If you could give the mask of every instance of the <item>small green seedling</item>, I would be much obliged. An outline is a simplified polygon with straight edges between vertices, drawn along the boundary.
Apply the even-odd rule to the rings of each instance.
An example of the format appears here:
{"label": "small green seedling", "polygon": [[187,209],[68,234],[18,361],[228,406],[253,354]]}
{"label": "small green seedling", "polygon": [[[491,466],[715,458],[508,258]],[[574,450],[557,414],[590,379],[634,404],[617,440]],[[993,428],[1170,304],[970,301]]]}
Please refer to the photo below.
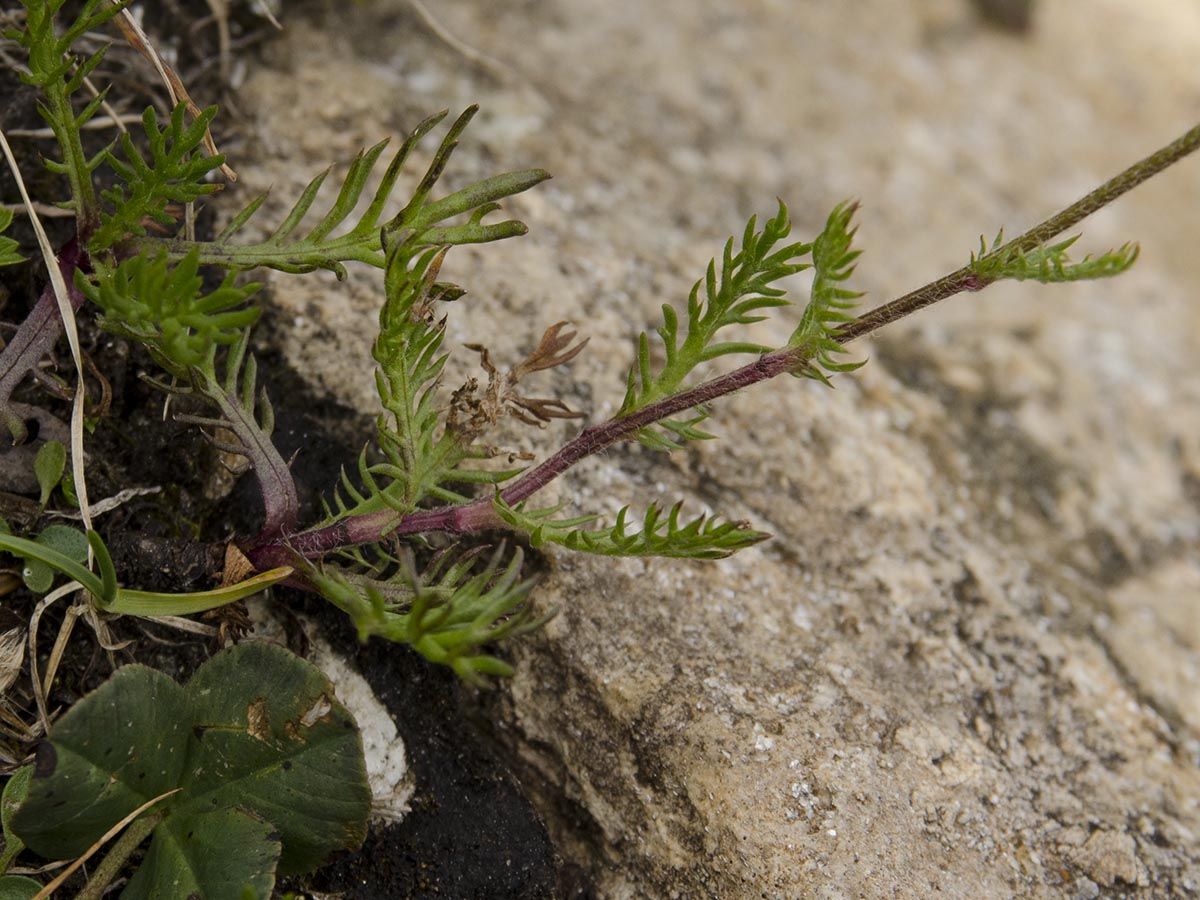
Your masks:
{"label": "small green seedling", "polygon": [[[682,504],[619,512],[614,524],[535,505],[536,494],[580,462],[626,440],[663,453],[713,436],[701,427],[721,397],[783,374],[828,382],[862,364],[842,356],[848,343],[943,299],[1006,279],[1063,282],[1117,276],[1137,259],[1135,244],[1072,261],[1063,232],[1200,146],[1199,126],[1014,239],[983,242],[963,267],[861,315],[856,312],[854,203],[837,204],[813,240],[793,240],[787,207],[728,241],[680,305],[665,304],[657,332],[639,336],[619,409],[528,468],[515,468],[488,436],[505,415],[534,425],[581,416],[561,401],[526,393],[527,378],[570,363],[585,346],[564,322],[550,325],[525,359],[502,371],[478,345],[483,377],[446,386],[446,312],[466,292],[439,277],[451,247],[502,240],[525,233],[520,221],[487,222],[501,203],[550,177],[539,168],[494,175],[439,197],[434,193],[476,108],[449,123],[407,197],[396,200],[403,172],[447,114],[421,121],[385,161],[386,141],[358,153],[331,201],[320,195],[329,170],[316,176],[264,239],[246,238],[267,197],[256,197],[211,240],[196,239],[181,211],[216,191],[223,157],[204,151],[215,108],[194,114],[181,102],[164,117],[147,108],[138,134],[98,149],[85,140],[85,125],[101,112],[106,93],[88,90],[107,47],[93,40],[128,0],[25,0],[7,35],[27,52],[27,81],[58,146],[43,155],[62,192],[32,199],[68,209],[75,232],[57,248],[42,241],[52,279],[0,352],[0,423],[17,442],[30,436],[18,399],[76,311],[91,309],[100,327],[143,348],[160,370],[146,379],[165,392],[187,395],[177,420],[199,426],[217,449],[246,458],[264,512],[259,532],[234,535],[227,548],[247,569],[209,592],[164,594],[124,587],[100,532],[55,524],[18,535],[0,527],[0,550],[20,559],[25,586],[44,594],[59,574],[79,584],[103,614],[186,615],[231,602],[281,581],[321,594],[351,617],[361,634],[404,643],[474,683],[512,672],[490,645],[545,621],[530,610],[519,541],[487,554],[477,536],[499,531],[542,545],[607,556],[723,557],[768,537],[747,522],[684,514]],[[67,712],[39,751],[24,800],[18,775],[6,791],[0,899],[33,897],[39,883],[6,871],[22,848],[52,859],[79,856],[132,816],[79,897],[98,898],[149,836],[151,845],[121,897],[268,897],[277,873],[302,872],[361,842],[369,800],[357,731],[321,673],[281,649],[253,643],[217,655],[184,687],[150,669],[129,665]],[[343,275],[352,263],[380,270],[382,299],[373,357],[380,405],[374,439],[331,489],[325,513],[305,519],[289,463],[270,440],[275,416],[251,349],[260,286],[240,279],[250,269]],[[46,444],[35,465],[43,508],[58,485],[67,502],[86,501],[81,430],[75,429],[70,463],[61,445]],[[740,329],[792,304],[780,284],[807,268],[813,281],[788,338],[776,346],[749,341]],[[27,256],[13,239],[0,235],[0,268]],[[0,233],[13,216],[0,206]]]}
{"label": "small green seedling", "polygon": [[[26,428],[11,395],[54,344],[61,327],[57,304],[96,307],[101,327],[143,346],[162,369],[151,382],[208,408],[176,417],[199,426],[219,449],[246,457],[265,511],[262,529],[231,541],[261,579],[272,580],[282,571],[293,585],[321,593],[353,618],[361,634],[405,642],[472,681],[511,671],[485,645],[540,624],[525,603],[531,584],[522,578],[520,549],[489,557],[464,541],[416,567],[408,544],[434,532],[457,537],[500,531],[590,554],[704,559],[724,556],[768,537],[745,522],[684,514],[682,504],[621,511],[613,525],[596,528],[596,515],[567,516],[531,504],[542,488],[583,460],[625,440],[665,452],[713,436],[701,428],[717,399],[782,374],[828,381],[861,365],[842,356],[849,342],[940,300],[1003,280],[1062,282],[1115,276],[1134,264],[1138,248],[1130,244],[1073,262],[1061,233],[1200,146],[1200,126],[1015,239],[984,242],[965,266],[889,303],[856,315],[854,203],[839,204],[812,241],[793,239],[785,205],[763,223],[752,217],[739,242],[731,238],[679,307],[666,303],[656,337],[641,335],[620,408],[610,420],[590,425],[535,466],[512,469],[487,436],[504,415],[534,424],[580,416],[557,399],[527,395],[523,382],[533,374],[567,364],[584,348],[563,322],[550,326],[526,358],[502,372],[479,347],[484,376],[451,390],[444,384],[446,311],[465,291],[438,278],[452,246],[501,240],[525,233],[520,221],[486,222],[502,202],[549,177],[537,168],[492,176],[438,198],[434,191],[476,109],[470,108],[450,124],[407,200],[393,200],[403,169],[445,113],[417,124],[380,172],[386,141],[358,153],[331,202],[317,203],[329,170],[316,176],[265,239],[246,241],[247,225],[267,200],[256,197],[212,240],[196,240],[179,219],[179,209],[213,192],[223,158],[203,151],[215,108],[194,116],[180,103],[165,121],[148,108],[139,141],[128,135],[99,152],[84,152],[83,125],[100,111],[100,99],[77,99],[105,50],[77,57],[75,43],[119,14],[123,3],[89,0],[59,23],[65,0],[22,0],[26,23],[9,34],[29,52],[27,82],[37,87],[60,153],[46,165],[63,177],[76,234],[57,251],[57,267],[67,276],[69,297],[57,299],[49,286],[0,356],[0,419],[19,440]],[[259,286],[238,281],[237,274],[260,267],[300,275],[323,269],[342,276],[350,263],[382,269],[383,300],[373,352],[380,405],[375,441],[334,487],[324,518],[304,522],[289,464],[270,440],[275,416],[250,349]],[[197,611],[195,596],[121,594],[100,535],[87,536],[102,577],[59,555],[52,564],[86,586],[110,612],[177,614]],[[738,330],[791,303],[779,282],[808,268],[814,280],[793,332],[780,346],[748,341]],[[20,257],[16,247],[0,242],[0,262]],[[0,546],[31,557],[12,537]],[[728,371],[709,378],[709,366],[723,364]]]}
{"label": "small green seedling", "polygon": [[39,505],[44,509],[49,501],[54,489],[60,485],[65,471],[68,457],[66,449],[63,444],[58,441],[51,440],[46,442],[39,450],[35,458],[34,465],[35,473],[40,489]]}

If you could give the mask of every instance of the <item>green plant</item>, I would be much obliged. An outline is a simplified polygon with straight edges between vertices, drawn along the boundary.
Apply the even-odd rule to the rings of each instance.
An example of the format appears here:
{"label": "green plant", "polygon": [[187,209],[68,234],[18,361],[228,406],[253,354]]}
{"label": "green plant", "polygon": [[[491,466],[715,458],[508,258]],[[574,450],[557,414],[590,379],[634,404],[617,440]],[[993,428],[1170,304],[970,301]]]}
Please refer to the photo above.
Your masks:
{"label": "green plant", "polygon": [[[121,667],[109,681],[76,703],[56,725],[51,740],[40,745],[34,765],[8,782],[4,822],[6,843],[54,860],[80,857],[133,814],[141,813],[112,846],[77,897],[99,898],[141,843],[151,837],[149,849],[121,894],[122,898],[199,897],[271,897],[276,875],[301,873],[322,865],[334,852],[357,848],[365,837],[370,798],[358,729],[321,671],[278,646],[253,641],[221,652],[200,667],[184,688],[154,669],[136,665]],[[1,873],[17,853],[3,854]],[[9,813],[9,793],[18,795]]]}
{"label": "green plant", "polygon": [[[826,382],[863,364],[844,357],[847,343],[942,299],[1007,279],[1052,283],[1114,276],[1134,264],[1133,244],[1073,262],[1063,232],[1200,146],[1199,126],[1015,239],[984,242],[963,267],[862,315],[856,314],[854,203],[838,204],[812,241],[793,241],[786,206],[726,244],[680,307],[663,305],[661,326],[639,338],[621,406],[610,420],[586,427],[536,466],[509,469],[485,438],[504,415],[534,424],[580,415],[558,400],[525,393],[531,375],[570,363],[585,347],[566,323],[552,324],[526,358],[502,372],[479,347],[484,379],[446,390],[445,314],[463,290],[438,278],[453,245],[497,241],[524,233],[520,221],[486,222],[501,202],[549,177],[536,169],[497,175],[437,198],[433,194],[475,109],[449,123],[410,196],[396,201],[402,172],[446,114],[421,122],[385,162],[386,142],[362,151],[351,163],[330,205],[318,203],[328,172],[317,175],[265,240],[246,240],[247,226],[266,200],[257,197],[211,240],[195,240],[181,222],[182,208],[214,192],[222,158],[203,151],[214,109],[193,116],[179,103],[165,120],[147,109],[139,135],[90,153],[82,127],[101,110],[100,99],[77,98],[105,51],[75,56],[78,40],[121,13],[124,3],[62,0],[22,0],[25,26],[8,34],[28,52],[28,82],[40,91],[42,114],[56,137],[58,155],[46,164],[67,186],[62,201],[74,213],[75,233],[50,255],[51,281],[0,354],[0,419],[17,442],[27,438],[26,417],[13,395],[57,341],[72,311],[93,310],[99,326],[143,347],[162,370],[151,382],[190,404],[176,418],[203,428],[214,444],[249,461],[263,506],[263,528],[231,542],[249,563],[250,575],[209,591],[169,593],[124,587],[103,536],[86,519],[80,430],[68,456],[62,444],[46,443],[35,464],[40,508],[80,489],[85,527],[36,524],[18,535],[0,527],[0,549],[20,560],[25,587],[43,594],[65,575],[105,614],[180,615],[211,609],[280,582],[318,592],[350,616],[362,636],[402,642],[474,683],[512,670],[489,650],[494,641],[540,625],[528,606],[521,548],[482,547],[475,536],[500,531],[586,553],[707,559],[724,556],[768,537],[746,522],[683,514],[683,504],[621,512],[609,526],[532,502],[543,487],[583,460],[624,440],[665,452],[714,436],[703,430],[714,400],[783,374]],[[96,896],[141,841],[154,834],[149,856],[126,889],[129,896],[161,894],[161,880],[194,876],[203,891],[268,893],[276,871],[297,871],[360,839],[363,796],[350,727],[322,681],[284,651],[242,648],[213,660],[185,689],[144,668],[125,668],[61,719],[31,781],[11,778],[5,793],[0,897],[32,897],[40,883],[5,871],[24,846],[49,856],[77,854],[141,805],[178,789],[135,819],[86,888]],[[295,275],[328,269],[341,277],[351,262],[381,269],[383,300],[373,352],[380,405],[375,441],[332,489],[323,518],[304,522],[289,465],[271,441],[274,412],[250,348],[259,286],[239,277],[260,266]],[[331,776],[353,786],[354,808],[334,831],[297,839],[291,825],[304,814],[302,796],[275,806],[257,804],[213,776],[209,753],[219,752],[246,773],[238,785],[293,787],[285,753],[317,752],[317,740],[298,748],[291,732],[319,693],[339,722],[337,755],[315,790],[326,790]],[[780,347],[749,342],[737,330],[791,303],[780,286],[784,278],[811,268],[812,289],[787,340]],[[128,773],[83,752],[101,745],[140,764],[162,759],[168,772],[143,789],[129,784]],[[135,726],[121,746],[106,743],[99,712],[109,700],[129,704]],[[289,706],[292,688],[270,680],[259,690],[241,679],[267,665],[305,685],[304,703]],[[0,235],[0,267],[20,263],[25,256],[16,241]],[[436,552],[422,541],[434,532],[464,539]],[[145,742],[152,727],[177,738],[157,746]],[[232,854],[219,873],[209,867],[216,849]],[[206,842],[188,850],[193,825]],[[0,208],[0,233],[13,218]]]}
{"label": "green plant", "polygon": [[[611,420],[590,426],[542,462],[524,470],[497,467],[483,436],[505,414],[535,423],[579,415],[557,400],[527,396],[521,383],[531,374],[568,363],[584,346],[563,323],[551,326],[528,358],[502,373],[481,353],[487,381],[444,392],[445,309],[464,292],[438,277],[452,246],[505,239],[525,232],[519,221],[484,222],[501,201],[546,179],[539,169],[496,175],[435,200],[432,194],[475,110],[470,108],[451,124],[407,202],[388,214],[399,176],[418,145],[444,118],[438,114],[419,124],[391,157],[373,193],[366,188],[386,149],[382,142],[355,157],[330,207],[314,213],[327,172],[316,176],[268,238],[255,243],[239,239],[265,199],[251,201],[213,241],[192,240],[178,227],[178,208],[216,189],[209,180],[223,161],[200,150],[215,111],[207,110],[190,122],[181,103],[165,124],[149,109],[142,120],[147,155],[131,138],[88,156],[79,129],[100,108],[93,99],[77,111],[73,96],[104,53],[74,58],[74,41],[116,15],[121,5],[94,0],[56,27],[63,0],[23,0],[27,26],[11,35],[29,51],[29,81],[42,91],[42,113],[56,135],[61,156],[46,163],[67,180],[76,236],[57,251],[57,264],[68,277],[68,305],[94,304],[101,327],[142,344],[160,365],[162,390],[191,395],[210,411],[179,418],[231,436],[218,445],[249,459],[266,514],[262,531],[234,541],[264,582],[279,580],[320,592],[352,616],[361,633],[405,642],[470,679],[510,671],[484,645],[538,625],[523,602],[531,585],[520,578],[520,549],[488,556],[466,546],[445,550],[419,570],[404,543],[435,531],[458,537],[502,529],[591,554],[708,558],[726,555],[767,537],[746,523],[683,515],[682,506],[622,512],[611,527],[589,528],[595,516],[566,518],[528,503],[548,483],[585,458],[627,439],[661,451],[712,436],[701,429],[713,400],[780,374],[824,380],[862,365],[844,360],[845,344],[934,302],[1006,279],[1058,282],[1115,276],[1135,262],[1133,244],[1074,262],[1066,254],[1074,239],[1049,243],[1089,214],[1197,148],[1200,127],[1125,171],[1078,202],[1013,240],[985,243],[963,268],[860,316],[853,311],[859,293],[847,286],[859,253],[852,248],[854,204],[840,204],[813,241],[790,241],[791,224],[784,204],[763,225],[751,218],[739,243],[731,238],[680,309],[664,304],[659,365],[648,334],[641,337],[621,408]],[[384,300],[373,354],[381,408],[375,445],[360,454],[354,476],[344,474],[323,520],[303,525],[289,467],[270,440],[274,414],[249,347],[257,285],[237,282],[235,273],[260,266],[294,274],[326,269],[342,274],[350,261],[383,269]],[[11,404],[12,391],[58,337],[57,301],[49,285],[0,358],[0,417],[19,440],[24,426]],[[101,574],[90,574],[79,559],[56,558],[48,563],[83,584],[109,611],[184,613],[222,597],[147,595],[121,589],[98,534],[86,534]],[[795,329],[782,347],[748,343],[735,330],[790,302],[778,282],[811,267],[814,285]],[[739,358],[749,362],[707,380],[696,378],[697,366]],[[48,550],[5,535],[2,546],[29,559]],[[225,272],[217,287],[205,289],[205,269]],[[101,169],[116,180],[106,191],[94,187]]]}
{"label": "green plant", "polygon": [[[119,586],[115,569],[104,542],[96,531],[83,532],[71,526],[50,524],[32,540],[11,535],[7,522],[0,518],[0,549],[23,560],[22,578],[27,588],[39,594],[50,590],[56,573],[70,578],[86,590],[98,607],[110,613],[136,615],[160,615],[166,605],[178,616],[202,612],[248,597],[288,577],[293,571],[286,567],[251,576],[235,584],[218,587],[208,591],[171,594],[129,589]],[[90,549],[100,574],[94,573],[86,566]]]}
{"label": "green plant", "polygon": [[29,782],[32,776],[32,767],[26,766],[16,771],[7,781],[0,799],[0,823],[2,830],[3,847],[0,851],[0,900],[26,900],[36,895],[42,886],[40,882],[22,875],[5,874],[24,848],[24,844],[11,828],[11,821],[18,807],[27,795]]}

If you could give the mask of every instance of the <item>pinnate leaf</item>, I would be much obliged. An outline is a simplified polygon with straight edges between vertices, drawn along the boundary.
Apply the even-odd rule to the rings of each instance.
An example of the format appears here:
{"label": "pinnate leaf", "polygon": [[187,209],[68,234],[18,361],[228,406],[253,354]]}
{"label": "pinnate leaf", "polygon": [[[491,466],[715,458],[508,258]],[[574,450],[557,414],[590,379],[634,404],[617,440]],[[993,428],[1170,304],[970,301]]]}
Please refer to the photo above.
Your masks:
{"label": "pinnate leaf", "polygon": [[[0,267],[9,266],[23,262],[25,258],[19,253],[19,246],[18,242],[8,237],[0,236]],[[11,210],[5,207],[0,207],[0,234],[6,230],[12,222],[14,214]]]}
{"label": "pinnate leaf", "polygon": [[814,278],[809,302],[806,306],[799,324],[789,339],[788,346],[803,349],[805,361],[796,373],[828,383],[828,374],[850,371],[861,366],[863,362],[839,362],[834,357],[847,351],[835,337],[836,329],[853,318],[851,310],[862,293],[848,289],[843,285],[853,273],[860,251],[852,250],[852,241],[857,229],[850,227],[857,203],[843,202],[831,212],[822,231],[813,244]]}
{"label": "pinnate leaf", "polygon": [[[737,251],[732,237],[725,245],[720,261],[710,261],[704,278],[694,283],[686,308],[686,329],[681,329],[679,312],[667,303],[663,307],[663,324],[657,329],[665,360],[660,368],[655,366],[649,335],[640,335],[636,364],[628,373],[626,394],[618,416],[627,416],[681,389],[688,375],[700,364],[732,354],[760,354],[774,348],[751,342],[717,340],[718,333],[731,326],[752,324],[765,318],[757,311],[787,305],[786,292],[775,283],[810,266],[799,261],[812,250],[812,244],[801,242],[779,245],[790,235],[791,224],[785,205],[780,201],[777,214],[767,221],[760,232],[755,216],[750,218]],[[696,427],[707,415],[707,411],[699,408],[687,422],[659,422],[662,431],[642,429],[638,438],[653,447],[672,449],[684,440],[712,437]]]}
{"label": "pinnate leaf", "polygon": [[105,158],[121,180],[102,194],[109,206],[102,214],[100,225],[89,243],[93,252],[107,248],[126,238],[145,235],[150,221],[166,227],[174,223],[181,206],[218,189],[218,185],[206,182],[206,176],[224,161],[224,156],[203,156],[198,150],[216,113],[216,107],[206,109],[190,123],[186,122],[187,104],[181,102],[174,109],[166,128],[161,128],[153,107],[148,107],[142,117],[151,155],[148,161],[128,135],[123,135],[120,143],[123,159],[110,151]]}
{"label": "pinnate leaf", "polygon": [[1071,260],[1068,250],[1079,240],[1079,235],[1024,251],[1004,249],[1004,238],[1001,230],[990,247],[981,237],[979,253],[971,255],[970,269],[980,278],[981,285],[1003,279],[1020,280],[1032,280],[1044,283],[1056,283],[1114,277],[1129,269],[1136,261],[1140,249],[1136,243],[1127,243],[1096,256],[1088,255],[1077,261]]}
{"label": "pinnate leaf", "polygon": [[[355,217],[387,140],[359,152],[351,163],[331,206],[312,225],[307,224],[330,170],[324,170],[311,180],[290,210],[264,241],[239,245],[232,240],[267,201],[264,194],[248,204],[212,242],[172,245],[174,255],[196,247],[204,262],[239,270],[263,266],[290,273],[304,273],[322,269],[333,271],[339,279],[345,277],[345,261],[356,261],[382,268],[386,265],[385,238],[391,246],[413,235],[422,247],[488,242],[526,233],[525,225],[515,220],[484,224],[483,218],[498,208],[498,201],[531,188],[550,176],[543,170],[525,170],[489,177],[431,203],[428,198],[457,146],[457,140],[478,109],[471,106],[453,122],[408,203],[389,220],[383,214],[405,164],[420,140],[447,116],[445,112],[426,118],[409,135],[391,159],[363,212]],[[463,214],[469,220],[455,224],[447,221]]]}
{"label": "pinnate leaf", "polygon": [[171,261],[165,251],[153,256],[137,255],[124,260],[113,270],[105,270],[94,280],[79,274],[76,285],[103,310],[102,326],[110,331],[142,342],[168,372],[178,377],[186,376],[188,368],[204,363],[216,345],[234,345],[258,318],[259,309],[245,305],[261,286],[255,283],[236,285],[232,273],[212,292],[204,293],[197,254],[193,251],[177,263]]}
{"label": "pinnate leaf", "polygon": [[726,520],[704,514],[690,520],[681,519],[682,502],[675,503],[668,511],[656,504],[650,505],[638,527],[631,528],[630,507],[622,507],[612,527],[590,530],[577,527],[596,518],[553,519],[554,509],[528,512],[505,504],[497,498],[495,505],[498,514],[510,525],[528,533],[534,547],[553,542],[572,550],[607,556],[653,556],[698,559],[721,558],[766,539],[768,534],[751,529],[747,522]]}

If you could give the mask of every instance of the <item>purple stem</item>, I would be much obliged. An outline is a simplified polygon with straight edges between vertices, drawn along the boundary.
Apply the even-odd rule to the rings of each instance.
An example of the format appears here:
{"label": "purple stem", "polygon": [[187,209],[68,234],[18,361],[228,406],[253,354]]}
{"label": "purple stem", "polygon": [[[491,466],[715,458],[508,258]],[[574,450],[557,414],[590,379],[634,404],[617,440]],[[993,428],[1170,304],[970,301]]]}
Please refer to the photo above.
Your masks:
{"label": "purple stem", "polygon": [[[579,461],[633,435],[640,428],[807,364],[813,355],[801,348],[786,348],[765,354],[755,361],[732,372],[652,404],[635,413],[584,429],[558,452],[521,476],[500,494],[509,506],[528,498]],[[414,512],[402,517],[390,510],[356,516],[253,549],[248,555],[259,571],[301,557],[310,559],[337,548],[380,540],[384,536],[436,531],[460,534],[504,526],[489,497],[469,503]],[[1003,258],[1033,250],[1200,147],[1200,124],[1167,145],[1132,165],[1079,200],[986,256]],[[979,291],[991,282],[970,267],[964,267],[879,307],[844,325],[834,338],[843,345],[934,303],[964,291]]]}
{"label": "purple stem", "polygon": [[[62,331],[63,325],[52,283],[48,283],[30,312],[0,355],[0,419],[9,429],[16,443],[23,442],[27,432],[24,422],[13,410],[10,403],[13,392],[26,375],[50,352]],[[77,311],[86,298],[74,285],[74,273],[76,269],[87,270],[91,263],[76,236],[66,243],[58,256],[58,264],[68,287],[69,300],[73,309]]]}
{"label": "purple stem", "polygon": [[262,543],[278,540],[295,528],[299,505],[295,483],[287,464],[265,431],[254,418],[253,413],[245,408],[232,393],[223,390],[211,383],[206,394],[218,404],[227,426],[238,438],[240,450],[250,462],[260,489],[265,515],[264,527],[255,542]]}
{"label": "purple stem", "polygon": [[[557,452],[500,491],[505,504],[514,506],[530,497],[578,462],[632,436],[641,428],[802,366],[812,354],[802,348],[787,348],[764,354],[748,365],[651,404],[629,415],[585,428]],[[255,548],[247,554],[257,570],[287,563],[292,553],[310,559],[340,547],[378,541],[383,537],[439,531],[451,534],[463,534],[507,526],[495,511],[492,497],[484,497],[469,503],[417,511],[401,517],[392,509],[351,517],[326,527],[290,536],[285,547],[275,544]]]}

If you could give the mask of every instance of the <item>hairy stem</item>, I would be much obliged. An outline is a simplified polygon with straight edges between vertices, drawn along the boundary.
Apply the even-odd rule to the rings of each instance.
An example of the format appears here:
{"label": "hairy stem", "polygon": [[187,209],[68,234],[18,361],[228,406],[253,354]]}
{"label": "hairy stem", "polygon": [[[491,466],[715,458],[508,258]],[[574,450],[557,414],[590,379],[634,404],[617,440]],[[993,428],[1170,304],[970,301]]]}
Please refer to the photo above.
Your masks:
{"label": "hairy stem", "polygon": [[276,539],[294,530],[298,511],[297,491],[287,463],[249,410],[209,378],[200,389],[218,405],[227,427],[237,436],[241,450],[250,462],[259,485],[265,512],[265,520],[260,540]]}
{"label": "hairy stem", "polygon": [[[0,354],[0,420],[9,430],[15,442],[22,442],[26,436],[26,427],[21,417],[14,412],[10,403],[12,394],[20,382],[50,352],[61,333],[63,325],[52,283],[48,283],[29,315],[24,319],[11,339]],[[72,238],[58,255],[58,263],[67,284],[72,307],[77,311],[84,301],[84,296],[73,284],[75,269],[87,268],[88,262],[78,238]]]}
{"label": "hairy stem", "polygon": [[133,853],[154,830],[163,818],[163,813],[160,812],[139,817],[130,824],[112,846],[84,887],[76,896],[76,900],[100,900],[106,890],[119,874]]}
{"label": "hairy stem", "polygon": [[[46,86],[45,91],[47,106],[50,113],[48,119],[63,154],[63,164],[75,209],[77,235],[82,243],[86,241],[98,225],[100,214],[91,172],[82,143],[80,128],[74,127],[75,113],[64,85],[60,82]],[[69,122],[73,127],[64,127]]]}
{"label": "hairy stem", "polygon": [[[985,256],[984,260],[1009,257],[1033,250],[1076,225],[1085,218],[1193,152],[1200,147],[1200,125],[1197,125],[1174,141],[1129,167],[1074,203]],[[977,291],[990,284],[967,265],[901,297],[875,308],[839,329],[838,340],[843,344],[963,291]]]}
{"label": "hairy stem", "polygon": [[[806,351],[790,348],[765,354],[755,361],[734,371],[658,401],[632,414],[585,428],[555,454],[521,476],[500,494],[507,505],[521,503],[580,461],[634,435],[638,430],[661,420],[801,366],[806,362]],[[291,551],[305,558],[313,558],[340,547],[377,541],[382,537],[431,532],[463,534],[506,526],[495,511],[492,498],[485,497],[469,503],[422,510],[402,516],[391,509],[347,518],[324,528],[295,535],[287,542]],[[285,564],[288,554],[263,546],[247,554],[257,569]]]}
{"label": "hairy stem", "polygon": [[[634,435],[644,427],[784,373],[796,373],[811,361],[812,352],[803,348],[786,348],[769,352],[741,368],[655,402],[631,414],[585,428],[556,453],[518,478],[499,494],[504,503],[512,506],[529,498],[580,461]],[[377,541],[384,537],[438,531],[457,535],[505,526],[489,496],[469,503],[422,510],[402,516],[391,509],[350,517],[325,527],[292,536],[284,547],[280,542],[253,549],[249,555],[257,569],[285,564],[292,553],[310,559],[340,547]],[[1035,249],[1200,147],[1200,124],[1170,144],[1139,161],[1071,205],[983,257],[1007,257]],[[992,283],[968,265],[872,310],[841,327],[835,338],[843,345],[962,291],[978,291]]]}
{"label": "hairy stem", "polygon": [[195,252],[202,266],[215,266],[231,270],[247,270],[262,266],[303,272],[315,268],[332,268],[334,262],[357,261],[379,268],[383,267],[378,229],[369,238],[351,234],[325,241],[317,250],[304,245],[294,246],[286,244],[281,247],[255,244],[239,245],[213,241],[190,241],[184,238],[137,237],[124,241],[119,249],[129,254],[143,253],[151,255],[165,250],[170,259],[178,261]]}

